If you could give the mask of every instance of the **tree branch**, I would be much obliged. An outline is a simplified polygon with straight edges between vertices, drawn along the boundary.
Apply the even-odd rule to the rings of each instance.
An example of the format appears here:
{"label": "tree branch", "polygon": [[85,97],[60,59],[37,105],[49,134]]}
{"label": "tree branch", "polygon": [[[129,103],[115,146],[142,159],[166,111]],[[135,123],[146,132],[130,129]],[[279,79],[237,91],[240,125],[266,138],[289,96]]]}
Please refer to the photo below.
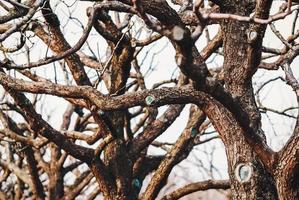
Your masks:
{"label": "tree branch", "polygon": [[[43,120],[41,116],[35,112],[35,110],[30,101],[26,98],[24,94],[15,91],[11,88],[7,88],[5,85],[4,87],[14,99],[16,104],[23,110],[29,123],[31,129],[35,132],[40,134],[56,144],[58,146],[68,152],[74,157],[85,162],[90,162],[91,157],[93,154],[93,150],[83,147],[77,145],[70,141],[63,135],[59,132],[52,128],[47,122]],[[5,74],[2,72],[0,72],[0,74]]]}
{"label": "tree branch", "polygon": [[185,196],[194,192],[207,190],[212,189],[228,189],[230,188],[230,184],[229,180],[210,180],[206,181],[194,183],[189,184],[170,193],[164,196],[161,200],[175,200],[180,199],[180,198]]}
{"label": "tree branch", "polygon": [[190,107],[190,114],[188,123],[185,129],[179,138],[175,143],[171,150],[165,157],[162,161],[160,165],[159,165],[146,190],[143,194],[142,199],[149,200],[154,200],[157,196],[162,187],[166,184],[166,181],[171,171],[176,164],[182,161],[182,157],[184,158],[188,156],[191,150],[192,150],[193,144],[190,145],[197,133],[193,134],[194,131],[198,130],[199,126],[202,124],[205,119],[204,113],[200,111],[195,109],[195,107]]}

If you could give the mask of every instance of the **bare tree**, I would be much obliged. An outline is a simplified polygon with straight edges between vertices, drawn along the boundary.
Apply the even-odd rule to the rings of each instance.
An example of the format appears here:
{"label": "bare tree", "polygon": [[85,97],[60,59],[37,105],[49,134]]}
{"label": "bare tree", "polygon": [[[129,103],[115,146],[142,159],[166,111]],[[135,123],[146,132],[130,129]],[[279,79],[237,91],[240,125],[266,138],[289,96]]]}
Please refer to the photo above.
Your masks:
{"label": "bare tree", "polygon": [[[161,197],[165,199],[178,199],[193,192],[211,189],[230,190],[232,199],[267,199],[295,200],[299,198],[299,118],[291,113],[297,106],[282,110],[277,110],[263,105],[258,95],[265,86],[279,80],[291,87],[299,100],[299,85],[292,71],[292,64],[299,52],[298,32],[298,0],[281,1],[279,11],[270,15],[273,0],[240,1],[224,0],[199,1],[183,0],[138,0],[73,2],[82,13],[82,5],[90,5],[80,19],[72,16],[72,3],[60,1],[66,8],[68,19],[63,21],[55,10],[57,5],[53,0],[31,0],[21,1],[5,0],[0,2],[1,9],[0,26],[1,57],[0,82],[3,88],[0,111],[1,168],[0,199],[74,199],[80,195],[87,199],[94,199],[101,196],[108,200],[142,199],[151,200]],[[229,180],[219,180],[213,179],[190,183],[173,191],[167,190],[165,195],[160,195],[174,167],[187,158],[191,151],[197,146],[211,142],[218,138],[223,142],[227,158]],[[265,112],[272,112],[293,119],[296,123],[289,139],[279,151],[275,151],[267,144],[266,137],[261,125],[261,115]],[[164,59],[174,59],[179,72],[160,82],[148,84],[148,76],[155,67],[154,58],[159,52],[150,54],[153,45],[166,38],[175,51],[175,56]],[[161,142],[157,140],[177,119],[187,104],[189,109],[188,123],[175,142]],[[57,124],[50,122],[55,113],[46,116],[42,111],[46,103],[59,104],[48,99],[50,95],[63,99],[69,104]],[[252,78],[260,68],[267,71],[282,69],[285,76],[267,80],[254,91]],[[263,43],[268,26],[284,46],[280,48],[267,47]],[[275,23],[293,17],[289,36],[285,36],[275,27]],[[214,57],[223,58],[222,67],[210,67],[208,60]],[[152,146],[163,149],[166,154],[152,155],[148,149]],[[76,43],[67,34],[73,31],[82,33]],[[219,28],[218,32],[211,40],[209,30]],[[69,28],[68,23],[76,23],[78,28],[74,30]],[[216,135],[205,137],[214,128]],[[50,67],[54,73],[41,73]],[[102,47],[95,48],[99,41]],[[72,173],[73,181],[68,177]],[[158,64],[156,68],[164,68]],[[191,171],[186,173],[193,176]]]}

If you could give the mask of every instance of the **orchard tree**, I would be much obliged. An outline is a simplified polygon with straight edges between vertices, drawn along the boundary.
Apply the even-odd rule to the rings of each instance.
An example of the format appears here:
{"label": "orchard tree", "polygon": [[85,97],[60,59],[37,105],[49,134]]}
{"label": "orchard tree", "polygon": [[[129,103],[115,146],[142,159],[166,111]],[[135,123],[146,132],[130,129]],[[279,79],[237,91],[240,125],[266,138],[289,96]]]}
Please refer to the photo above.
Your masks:
{"label": "orchard tree", "polygon": [[[1,199],[74,199],[80,195],[85,199],[93,199],[101,196],[106,200],[153,200],[158,198],[167,199],[178,199],[193,192],[211,189],[229,190],[232,199],[294,200],[299,199],[299,118],[293,116],[295,125],[289,139],[280,150],[274,151],[266,140],[267,132],[262,129],[261,113],[270,111],[292,118],[289,111],[298,107],[282,111],[263,107],[257,95],[267,84],[271,84],[278,79],[293,90],[293,94],[299,99],[299,84],[292,71],[295,58],[299,54],[298,1],[292,0],[276,2],[275,8],[272,0],[213,0],[206,2],[202,0],[125,0],[117,1],[103,0],[82,2],[78,1],[70,2],[43,0],[29,0],[23,1],[1,0],[0,33],[1,51],[0,82],[2,86],[0,114],[0,137]],[[191,183],[174,190],[167,190],[164,196],[160,192],[166,185],[172,169],[185,159],[195,147],[212,141],[219,137],[222,141],[227,158],[228,180],[212,179]],[[150,53],[155,44],[162,50],[160,40],[167,40],[175,55],[159,59],[171,61],[177,70],[166,79],[154,83],[148,79],[153,70],[160,70],[166,66],[154,63],[155,57],[162,52]],[[175,142],[162,143],[157,140],[177,119],[185,107],[189,110],[188,122]],[[266,77],[268,73],[284,73],[283,77],[268,80],[254,91],[253,76],[262,69]],[[264,42],[267,29],[282,42],[280,48],[269,47]],[[291,19],[288,36],[283,35],[275,24]],[[49,104],[56,104],[59,110],[47,115],[42,110]],[[202,139],[211,127],[217,132],[217,136]],[[166,153],[152,154],[150,150],[152,146],[164,149]],[[67,108],[62,115],[56,116],[65,106],[53,99],[62,99]],[[60,4],[65,5],[64,14],[55,8]],[[218,68],[210,65],[212,59],[218,59]],[[72,12],[80,12],[81,18],[73,17]],[[218,31],[212,39],[209,34],[210,30]],[[66,178],[69,173],[73,174],[73,182]],[[192,178],[193,170],[186,173]]]}

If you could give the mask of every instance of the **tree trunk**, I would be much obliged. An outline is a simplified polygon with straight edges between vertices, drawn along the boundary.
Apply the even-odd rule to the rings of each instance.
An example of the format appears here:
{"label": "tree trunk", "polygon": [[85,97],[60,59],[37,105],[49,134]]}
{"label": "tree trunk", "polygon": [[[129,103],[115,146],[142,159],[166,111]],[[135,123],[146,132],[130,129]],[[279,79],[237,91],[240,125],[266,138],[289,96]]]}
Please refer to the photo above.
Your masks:
{"label": "tree trunk", "polygon": [[228,171],[231,184],[232,199],[237,200],[243,199],[254,200],[258,199],[269,200],[273,200],[278,199],[278,197],[274,178],[265,168],[251,147],[243,137],[243,130],[237,125],[238,123],[233,117],[231,113],[224,108],[218,102],[211,102],[202,108],[208,115],[210,119],[214,116],[226,116],[226,117],[215,119],[212,120],[214,126],[219,133],[224,143],[226,150],[228,166]]}
{"label": "tree trunk", "polygon": [[[255,102],[251,79],[257,68],[260,61],[261,53],[260,49],[266,26],[260,25],[250,24],[246,22],[242,22],[231,20],[222,22],[224,55],[224,76],[226,89],[240,105],[245,112],[248,113],[249,123],[248,125],[254,130],[254,134],[258,134],[264,138],[266,138],[261,130],[261,118]],[[278,199],[277,191],[274,178],[266,169],[252,148],[247,142],[244,137],[242,131],[248,131],[229,126],[225,128],[220,123],[219,131],[226,132],[226,136],[235,138],[233,140],[228,138],[224,140],[228,162],[228,168],[231,185],[232,199],[238,200],[242,199],[255,200],[253,199],[273,200]],[[250,2],[245,1],[235,6],[222,11],[244,16],[249,16],[252,8]]]}
{"label": "tree trunk", "polygon": [[299,198],[299,187],[293,183],[284,179],[285,178],[281,177],[277,180],[276,185],[277,183],[277,188],[279,195],[279,199],[282,200],[298,200]]}
{"label": "tree trunk", "polygon": [[291,170],[287,168],[285,168],[282,170],[281,170],[278,168],[276,175],[276,182],[277,188],[279,195],[279,199],[282,200],[295,200],[299,199],[299,172],[298,168],[294,170]]}
{"label": "tree trunk", "polygon": [[[232,199],[238,200],[242,199],[243,200],[255,200],[259,199],[268,200],[273,200],[278,199],[277,195],[277,191],[275,186],[275,182],[271,174],[265,169],[263,165],[255,154],[250,148],[249,145],[244,142],[244,146],[234,145],[227,149],[227,154],[229,162],[228,164],[229,170],[229,174],[231,185]],[[238,177],[237,172],[241,172],[238,167],[243,164],[250,164],[253,170],[251,177],[249,181],[240,182],[240,180]]]}

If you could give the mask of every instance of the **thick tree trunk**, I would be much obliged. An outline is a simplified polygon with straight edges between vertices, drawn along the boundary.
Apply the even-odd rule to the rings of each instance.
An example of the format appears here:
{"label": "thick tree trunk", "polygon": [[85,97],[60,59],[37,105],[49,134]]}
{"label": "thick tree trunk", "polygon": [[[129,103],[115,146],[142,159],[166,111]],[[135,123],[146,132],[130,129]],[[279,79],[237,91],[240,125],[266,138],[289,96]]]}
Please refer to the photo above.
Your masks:
{"label": "thick tree trunk", "polygon": [[[295,200],[299,199],[299,170],[298,165],[294,168],[290,166],[290,162],[289,164],[287,159],[286,161],[285,159],[286,163],[281,162],[280,164],[281,164],[276,170],[275,175],[277,188],[279,195],[279,199],[282,200]],[[282,169],[281,166],[285,166]]]}
{"label": "thick tree trunk", "polygon": [[[111,181],[111,185],[113,185],[113,189],[107,190],[107,193],[104,193],[104,200],[130,200],[137,199],[137,194],[133,191],[132,182],[133,164],[131,159],[128,154],[127,143],[125,139],[124,127],[125,119],[125,111],[117,111],[107,112],[104,114],[107,118],[106,123],[110,131],[113,136],[113,141],[109,142],[104,149],[104,162],[111,177],[113,181]],[[119,95],[125,93],[125,85],[126,85],[131,67],[131,62],[133,58],[134,49],[130,45],[127,40],[127,38],[124,38],[119,45],[111,44],[111,48],[115,51],[112,58],[111,65],[110,83],[108,83],[109,87],[108,88],[110,94]]]}
{"label": "thick tree trunk", "polygon": [[[224,73],[225,85],[228,91],[248,115],[249,121],[249,125],[253,130],[255,134],[258,134],[264,138],[264,136],[260,128],[261,126],[260,115],[255,102],[251,80],[252,76],[255,72],[260,61],[261,53],[260,48],[262,44],[262,39],[264,35],[265,26],[246,23],[233,20],[222,22],[224,54]],[[277,191],[274,178],[266,169],[252,148],[245,139],[242,131],[246,132],[247,130],[241,130],[228,126],[226,131],[222,124],[219,131],[228,132],[224,135],[229,135],[235,139],[224,139],[225,143],[228,162],[228,166],[231,185],[232,199],[238,200],[242,199],[255,200],[255,199],[272,200],[278,199]],[[240,15],[245,16],[250,14],[251,3],[245,1],[232,8],[228,8],[222,12],[234,13]]]}
{"label": "thick tree trunk", "polygon": [[[277,188],[279,195],[279,199],[282,200],[298,200],[299,198],[299,193],[298,180],[291,181],[286,179],[285,178],[283,175],[281,177],[280,175],[276,182],[277,186]],[[296,182],[298,183],[295,183]]]}
{"label": "thick tree trunk", "polygon": [[[237,200],[241,200],[239,199],[246,200],[255,200],[259,199],[268,200],[273,200],[278,199],[277,192],[274,179],[268,171],[265,168],[258,158],[245,141],[243,141],[244,146],[240,146],[241,142],[237,145],[231,145],[227,150],[228,164],[229,170],[229,174],[231,185],[232,199]],[[249,181],[240,182],[240,179],[237,173],[241,171],[239,167],[242,163],[251,165],[253,171],[252,172],[251,177]]]}
{"label": "thick tree trunk", "polygon": [[231,184],[232,199],[237,200],[254,200],[258,199],[269,200],[273,200],[278,199],[278,197],[274,178],[265,168],[251,147],[243,137],[243,130],[238,126],[238,122],[234,119],[231,113],[216,102],[211,102],[204,106],[203,108],[205,112],[209,114],[209,118],[216,116],[227,116],[213,121],[214,126],[220,134],[226,148],[229,175]]}
{"label": "thick tree trunk", "polygon": [[131,161],[130,160],[127,155],[126,146],[123,140],[119,139],[115,139],[117,140],[111,142],[107,147],[105,150],[105,163],[109,168],[110,173],[113,174],[115,182],[114,185],[117,187],[110,197],[106,199],[125,200],[135,199],[137,197],[133,198],[134,194],[133,190],[132,189],[132,170],[133,166]]}

